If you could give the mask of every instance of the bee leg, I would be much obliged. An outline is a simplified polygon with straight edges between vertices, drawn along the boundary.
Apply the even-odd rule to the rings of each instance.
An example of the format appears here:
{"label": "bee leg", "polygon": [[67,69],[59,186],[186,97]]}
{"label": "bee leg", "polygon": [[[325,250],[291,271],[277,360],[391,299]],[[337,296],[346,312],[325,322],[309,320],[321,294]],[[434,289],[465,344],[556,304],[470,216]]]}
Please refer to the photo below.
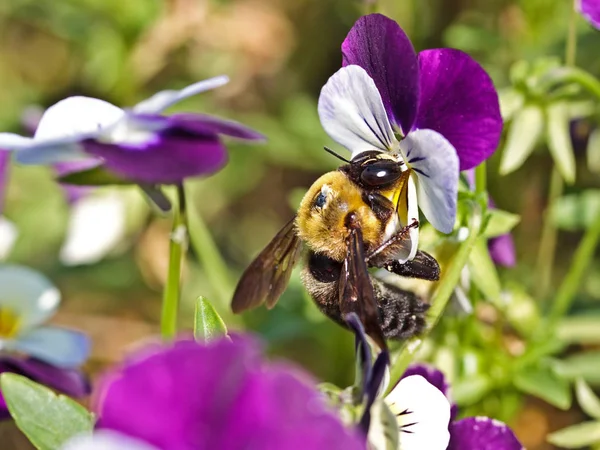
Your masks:
{"label": "bee leg", "polygon": [[395,247],[405,247],[407,244],[407,240],[410,230],[414,228],[418,228],[419,224],[418,220],[414,219],[410,224],[405,226],[400,229],[386,241],[379,246],[371,250],[366,256],[365,260],[370,266],[379,267],[389,261],[388,255],[391,253],[395,253]]}
{"label": "bee leg", "polygon": [[429,307],[421,298],[412,292],[403,290],[371,277],[380,312],[380,319],[383,332],[386,339],[404,340],[420,334],[424,329],[426,325],[426,313]]}

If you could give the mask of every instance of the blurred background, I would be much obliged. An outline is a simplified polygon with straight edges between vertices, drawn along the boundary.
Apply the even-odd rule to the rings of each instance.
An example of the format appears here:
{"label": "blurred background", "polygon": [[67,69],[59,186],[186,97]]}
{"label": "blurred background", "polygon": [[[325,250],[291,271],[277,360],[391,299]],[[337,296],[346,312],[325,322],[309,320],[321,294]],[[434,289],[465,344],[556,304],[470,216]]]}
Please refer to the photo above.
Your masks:
{"label": "blurred background", "polygon": [[[338,166],[338,161],[322,150],[323,145],[335,146],[320,128],[316,106],[320,88],[341,63],[340,45],[355,20],[368,9],[367,1],[337,0],[3,0],[0,4],[0,130],[31,134],[42,111],[62,97],[78,94],[101,98],[121,106],[132,105],[159,90],[181,87],[201,79],[227,73],[232,82],[215,91],[192,98],[172,109],[212,113],[244,122],[268,136],[267,145],[231,145],[229,166],[213,177],[188,182],[192,244],[185,266],[181,321],[188,328],[193,324],[193,300],[202,294],[211,300],[231,330],[251,329],[263,336],[271,353],[295,360],[319,378],[345,386],[353,381],[353,340],[350,334],[320,315],[304,292],[297,273],[277,307],[269,312],[262,308],[237,317],[229,312],[229,300],[241,271],[292,215],[305,189],[321,174]],[[19,238],[8,260],[37,268],[51,278],[63,292],[63,306],[53,322],[86,330],[94,341],[93,357],[87,367],[94,378],[106,366],[116,362],[138,342],[158,332],[161,294],[167,266],[170,219],[152,210],[141,193],[132,188],[98,190],[94,195],[111,199],[111,206],[95,217],[96,227],[83,237],[91,245],[104,227],[113,227],[106,248],[86,251],[65,245],[74,211],[48,168],[11,166],[5,214],[19,229]],[[532,61],[541,56],[563,57],[570,2],[566,0],[381,0],[379,9],[399,22],[418,49],[453,46],[468,52],[487,69],[499,89],[510,84],[510,66],[520,60]],[[499,270],[503,284],[517,283],[531,291],[551,163],[549,153],[541,148],[522,168],[507,176],[498,176],[499,153],[489,162],[489,191],[499,208],[521,215],[521,221],[513,233],[517,250],[517,267]],[[500,418],[510,421],[528,449],[551,449],[544,441],[547,433],[583,419],[576,405],[564,412],[539,400],[520,396],[514,408]],[[585,153],[587,135],[595,127],[592,119],[572,122],[577,155],[577,184],[566,190],[571,193],[600,187],[599,177],[588,170]],[[600,308],[600,260],[596,259],[579,290],[575,309],[590,315]],[[556,287],[567,269],[582,232],[567,219],[566,231],[560,233],[552,287]],[[578,65],[600,76],[597,33],[579,19]],[[30,449],[10,423],[0,424],[0,447]],[[488,411],[479,398],[469,412]],[[564,213],[577,216],[577,209]]]}

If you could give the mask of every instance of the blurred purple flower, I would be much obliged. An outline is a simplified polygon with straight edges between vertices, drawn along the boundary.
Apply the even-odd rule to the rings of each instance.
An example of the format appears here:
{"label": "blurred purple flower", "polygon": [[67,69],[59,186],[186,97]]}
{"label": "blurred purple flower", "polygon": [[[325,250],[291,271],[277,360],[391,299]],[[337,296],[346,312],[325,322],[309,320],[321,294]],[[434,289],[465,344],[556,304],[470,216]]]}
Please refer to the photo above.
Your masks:
{"label": "blurred purple flower", "polygon": [[365,449],[364,438],[345,428],[334,414],[328,410],[324,400],[304,373],[283,364],[269,364],[262,361],[260,348],[253,339],[239,337],[232,340],[221,339],[204,346],[192,340],[180,340],[169,346],[157,344],[131,359],[103,379],[100,386],[96,409],[99,419],[94,435],[77,438],[66,445],[63,449],[76,450],[100,448],[107,450],[127,448],[174,450],[229,450],[248,448],[269,450],[322,449],[343,448],[349,450]]}
{"label": "blurred purple flower", "polygon": [[578,0],[578,10],[587,21],[593,26],[597,29],[600,29],[600,0]]}
{"label": "blurred purple flower", "polygon": [[221,136],[226,136],[246,140],[263,140],[262,135],[238,123],[200,114],[177,114],[170,116],[161,115],[164,110],[182,100],[201,92],[221,86],[228,81],[227,77],[216,77],[187,87],[179,91],[163,91],[140,103],[131,109],[124,110],[102,100],[84,97],[70,97],[50,107],[44,114],[32,139],[9,133],[0,133],[0,147],[15,151],[17,161],[26,164],[51,164],[94,159],[106,169],[121,178],[141,184],[178,184],[185,178],[214,173],[226,163],[227,155]]}
{"label": "blurred purple flower", "polygon": [[[8,355],[0,355],[0,373],[13,373],[24,376],[36,382],[40,383],[67,395],[78,398],[88,395],[90,391],[90,387],[87,378],[78,370],[61,368],[54,366],[33,358],[24,358]],[[9,417],[8,409],[4,400],[0,392],[0,419],[5,419]]]}

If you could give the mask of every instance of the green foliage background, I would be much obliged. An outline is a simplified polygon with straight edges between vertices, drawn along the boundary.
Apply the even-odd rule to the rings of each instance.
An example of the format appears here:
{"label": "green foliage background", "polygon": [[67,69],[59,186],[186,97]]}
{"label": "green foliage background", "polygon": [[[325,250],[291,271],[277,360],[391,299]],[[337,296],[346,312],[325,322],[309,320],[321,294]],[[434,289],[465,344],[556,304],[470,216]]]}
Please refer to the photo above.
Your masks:
{"label": "green foliage background", "polygon": [[[315,108],[320,88],[341,63],[340,44],[353,22],[370,6],[349,0],[3,0],[0,4],[0,130],[26,133],[40,110],[67,96],[77,94],[102,98],[122,106],[131,105],[157,91],[225,73],[233,79],[229,86],[179,104],[177,110],[202,111],[240,120],[268,135],[268,144],[253,146],[230,145],[230,164],[216,176],[189,182],[191,233],[199,242],[187,259],[181,320],[191,329],[194,303],[199,294],[209,298],[231,331],[253,329],[262,335],[273,354],[293,359],[322,379],[345,386],[353,379],[352,336],[320,315],[305,293],[296,274],[276,309],[253,311],[240,317],[229,313],[229,300],[239,273],[292,215],[302,193],[321,174],[336,167],[337,162],[322,150],[323,145],[334,145],[321,129]],[[64,307],[55,321],[90,331],[96,345],[89,371],[94,374],[119,359],[129,344],[158,330],[161,291],[167,260],[169,218],[150,213],[138,191],[125,192],[133,205],[128,212],[129,239],[109,257],[91,266],[66,267],[57,258],[66,229],[69,208],[49,169],[13,166],[5,216],[16,223],[21,234],[10,260],[36,267],[54,279],[64,293]],[[400,22],[417,49],[454,46],[470,53],[489,71],[499,89],[509,85],[512,64],[551,55],[562,60],[571,4],[566,0],[381,0],[380,10]],[[522,168],[506,176],[499,176],[500,150],[488,163],[488,188],[498,207],[522,216],[514,232],[518,261],[517,268],[499,271],[503,286],[518,286],[517,291],[535,292],[534,270],[553,159],[541,144]],[[481,390],[482,396],[469,397],[488,379],[474,376],[456,380],[456,393],[472,413],[492,413],[522,426],[518,431],[531,448],[552,448],[543,443],[544,433],[581,420],[582,414],[575,406],[566,414],[515,392]],[[570,318],[561,329],[567,336],[560,344],[564,356],[600,343],[600,261],[596,257],[579,287]],[[561,228],[551,292],[560,284],[585,225],[580,219],[591,206],[566,198],[552,216]],[[448,318],[435,338],[462,349],[462,363],[483,364],[474,374],[498,371],[509,364],[502,353],[492,363],[481,356],[494,348],[469,348],[470,333],[486,333],[476,323],[466,326],[458,319]],[[567,187],[567,195],[600,188],[600,179],[588,169],[584,141],[596,122],[593,115],[573,125],[578,184]],[[580,18],[577,65],[600,76],[599,34]],[[10,425],[1,425],[0,437],[25,448]],[[551,300],[550,295],[534,299],[536,307],[545,310]],[[521,373],[519,382],[526,393],[531,379]],[[600,366],[600,355],[582,364]],[[598,386],[600,377],[594,373],[587,381]],[[511,384],[512,371],[501,375]],[[221,257],[215,257],[213,242]]]}

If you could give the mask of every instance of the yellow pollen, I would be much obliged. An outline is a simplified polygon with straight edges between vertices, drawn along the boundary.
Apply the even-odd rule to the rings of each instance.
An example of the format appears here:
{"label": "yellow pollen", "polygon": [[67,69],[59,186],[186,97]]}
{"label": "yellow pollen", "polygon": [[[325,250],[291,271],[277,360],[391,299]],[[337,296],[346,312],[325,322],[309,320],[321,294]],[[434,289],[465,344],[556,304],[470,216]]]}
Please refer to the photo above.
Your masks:
{"label": "yellow pollen", "polygon": [[15,314],[12,310],[5,308],[0,308],[0,338],[10,338],[15,336],[19,330],[20,320],[17,314]]}

